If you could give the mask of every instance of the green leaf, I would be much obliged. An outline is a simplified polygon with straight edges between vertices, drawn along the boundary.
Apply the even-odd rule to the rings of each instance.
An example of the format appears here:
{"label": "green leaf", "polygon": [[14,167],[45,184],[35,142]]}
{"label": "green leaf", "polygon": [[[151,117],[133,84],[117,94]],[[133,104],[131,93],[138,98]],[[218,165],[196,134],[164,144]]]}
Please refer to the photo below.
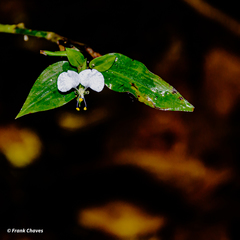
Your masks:
{"label": "green leaf", "polygon": [[106,86],[112,90],[119,92],[128,92],[133,94],[139,101],[144,103],[149,106],[155,108],[162,110],[181,111],[185,111],[192,112],[195,107],[182,97],[179,92],[158,76],[154,74],[147,69],[145,65],[138,61],[129,58],[121,54],[115,53],[110,54],[110,56],[114,56],[116,57],[115,61],[110,69],[102,73],[104,75],[105,81]]}
{"label": "green leaf", "polygon": [[82,67],[81,68],[82,71],[87,69],[87,58],[85,58],[85,62],[84,60]]}
{"label": "green leaf", "polygon": [[68,48],[66,48],[66,50],[67,56],[69,61],[72,66],[78,68],[82,66],[85,60],[84,56],[83,55],[80,51],[74,49]]}
{"label": "green leaf", "polygon": [[66,51],[55,51],[55,52],[44,50],[40,50],[40,53],[46,56],[67,56],[67,55]]}
{"label": "green leaf", "polygon": [[89,64],[89,66],[90,68],[98,70],[99,72],[103,72],[111,68],[113,64],[115,61],[116,56],[112,54],[106,54],[106,55],[99,57],[96,58],[92,60]]}
{"label": "green leaf", "polygon": [[42,111],[53,109],[62,106],[70,101],[75,98],[75,93],[71,92],[67,94],[63,94],[58,91],[57,84],[57,79],[60,73],[70,70],[76,71],[76,69],[71,67],[67,61],[61,61],[53,64],[46,68],[40,75],[34,84],[22,108],[16,117],[18,118],[27,114]]}

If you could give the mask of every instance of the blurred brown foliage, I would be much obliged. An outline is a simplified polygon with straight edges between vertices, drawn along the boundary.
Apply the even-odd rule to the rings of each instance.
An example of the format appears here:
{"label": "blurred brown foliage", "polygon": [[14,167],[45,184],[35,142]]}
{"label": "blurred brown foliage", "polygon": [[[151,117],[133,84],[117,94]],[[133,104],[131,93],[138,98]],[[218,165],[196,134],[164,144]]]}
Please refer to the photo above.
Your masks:
{"label": "blurred brown foliage", "polygon": [[[239,129],[239,115],[240,64],[239,37],[217,22],[202,15],[181,1],[136,1],[133,5],[125,1],[117,5],[107,1],[74,1],[70,3],[51,1],[1,0],[0,5],[0,22],[8,24],[23,22],[29,28],[53,31],[62,35],[87,44],[100,53],[119,52],[143,62],[148,68],[171,84],[188,100],[196,107],[194,113],[163,112],[152,109],[136,101],[131,95],[112,92],[105,88],[101,94],[92,92],[87,97],[88,111],[79,113],[74,110],[75,105],[74,101],[59,109],[27,116],[14,120],[31,87],[42,70],[58,59],[39,55],[39,49],[56,50],[56,46],[43,40],[30,38],[28,42],[23,42],[23,36],[0,34],[1,66],[0,123],[0,176],[1,202],[0,206],[1,226],[1,239],[7,240],[12,239],[30,240],[35,239],[124,239],[175,240],[224,240],[239,239],[238,223],[240,219],[239,214]],[[44,234],[6,234],[6,228],[27,228],[44,229]],[[225,8],[219,3],[208,1],[237,20],[233,1]],[[14,164],[7,153],[12,153],[13,159],[23,159],[26,164],[21,166]]]}

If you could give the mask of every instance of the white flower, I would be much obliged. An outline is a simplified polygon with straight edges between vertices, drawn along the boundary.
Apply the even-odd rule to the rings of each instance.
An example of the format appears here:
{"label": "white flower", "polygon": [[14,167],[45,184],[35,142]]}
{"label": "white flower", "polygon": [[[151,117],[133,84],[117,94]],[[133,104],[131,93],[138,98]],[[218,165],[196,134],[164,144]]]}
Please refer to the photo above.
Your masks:
{"label": "white flower", "polygon": [[[69,70],[60,74],[57,81],[58,90],[62,92],[66,92],[74,88],[77,90],[79,97],[78,95],[77,104],[77,110],[79,110],[79,104],[82,100],[83,101],[85,102],[85,108],[84,108],[86,111],[86,104],[84,97],[85,89],[90,88],[95,91],[98,92],[102,91],[104,87],[104,78],[101,72],[100,72],[95,69],[87,69],[82,71],[78,74],[77,72]],[[86,88],[84,89],[81,88],[77,89],[77,87],[80,84]]]}
{"label": "white flower", "polygon": [[87,69],[82,71],[78,74],[77,72],[69,70],[66,72],[64,72],[59,75],[57,83],[59,91],[64,92],[66,92],[72,89],[72,88],[76,88],[79,84],[84,85],[85,89],[90,88],[95,91],[98,92],[102,91],[104,87],[104,78],[101,72],[100,72],[95,69]]}
{"label": "white flower", "polygon": [[79,74],[80,84],[88,88],[88,87],[97,92],[99,92],[103,90],[104,86],[104,78],[101,72],[100,72],[95,69],[87,69],[85,70],[80,72]]}

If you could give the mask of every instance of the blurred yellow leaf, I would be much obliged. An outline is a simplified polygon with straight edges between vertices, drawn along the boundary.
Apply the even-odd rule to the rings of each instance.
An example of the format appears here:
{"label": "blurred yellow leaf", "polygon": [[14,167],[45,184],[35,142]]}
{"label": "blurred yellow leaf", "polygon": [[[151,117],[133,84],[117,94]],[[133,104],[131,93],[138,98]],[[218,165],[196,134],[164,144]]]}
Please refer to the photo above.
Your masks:
{"label": "blurred yellow leaf", "polygon": [[205,166],[200,160],[192,158],[182,155],[177,152],[163,153],[159,152],[155,152],[140,150],[132,150],[126,150],[118,153],[114,163],[121,165],[134,165],[141,168],[149,173],[157,179],[162,181],[181,190],[188,198],[194,200],[194,201],[199,200],[200,203],[202,203],[205,197],[210,194],[215,188],[231,179],[232,173],[233,175],[232,169],[220,169],[216,170]]}
{"label": "blurred yellow leaf", "polygon": [[66,130],[73,131],[79,129],[80,129],[97,124],[102,121],[106,120],[106,119],[109,115],[105,108],[100,108],[92,111],[91,114],[79,114],[77,111],[76,113],[64,112],[59,116],[58,121],[58,125],[64,129]]}
{"label": "blurred yellow leaf", "polygon": [[28,129],[19,129],[13,126],[7,126],[5,127],[0,127],[0,150],[6,157],[11,164],[16,167],[23,167],[28,165],[31,163],[40,155],[41,151],[41,142],[37,134],[32,131]]}
{"label": "blurred yellow leaf", "polygon": [[142,235],[149,234],[153,234],[157,231],[164,225],[165,221],[164,217],[160,216],[153,216],[147,213],[142,209],[136,206],[126,202],[120,201],[114,201],[102,206],[84,209],[80,211],[78,220],[79,224],[87,228],[102,230],[103,231],[120,238],[129,238]]}

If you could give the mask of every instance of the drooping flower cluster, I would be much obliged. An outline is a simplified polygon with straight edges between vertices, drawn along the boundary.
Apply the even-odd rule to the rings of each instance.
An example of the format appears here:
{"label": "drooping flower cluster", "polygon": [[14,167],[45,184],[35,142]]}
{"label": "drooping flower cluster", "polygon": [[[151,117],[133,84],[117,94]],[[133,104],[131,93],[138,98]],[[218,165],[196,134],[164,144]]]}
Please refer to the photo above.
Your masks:
{"label": "drooping flower cluster", "polygon": [[[78,94],[77,103],[77,110],[81,110],[79,108],[79,103],[84,100],[85,106],[84,110],[86,110],[86,102],[84,96],[84,94],[87,88],[90,88],[95,91],[98,92],[102,91],[104,87],[104,78],[101,72],[100,72],[95,69],[87,69],[78,73],[74,71],[69,70],[60,74],[57,82],[58,90],[62,92],[67,92],[72,89],[76,90]],[[78,90],[77,88],[79,85],[80,84],[85,87],[84,89],[80,87]]]}

